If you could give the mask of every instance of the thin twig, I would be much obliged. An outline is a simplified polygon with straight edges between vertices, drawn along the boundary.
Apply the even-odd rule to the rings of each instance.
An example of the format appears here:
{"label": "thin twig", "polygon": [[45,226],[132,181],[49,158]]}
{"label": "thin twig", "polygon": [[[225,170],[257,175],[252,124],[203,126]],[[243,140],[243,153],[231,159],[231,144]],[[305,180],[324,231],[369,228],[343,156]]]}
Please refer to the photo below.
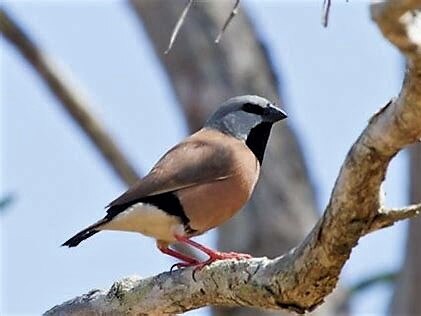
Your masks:
{"label": "thin twig", "polygon": [[329,26],[328,25],[329,16],[331,5],[331,0],[324,0],[323,4],[322,13],[322,25],[325,27]]}
{"label": "thin twig", "polygon": [[236,1],[232,10],[229,16],[226,20],[223,26],[216,39],[215,38],[215,42],[217,45],[220,41],[220,40],[226,29],[232,20],[238,12],[238,7],[240,3],[240,0],[236,0]]}
{"label": "thin twig", "polygon": [[193,0],[189,0],[187,4],[179,18],[173,30],[168,47],[164,54],[168,54],[172,47],[175,41],[181,27],[193,2]]}

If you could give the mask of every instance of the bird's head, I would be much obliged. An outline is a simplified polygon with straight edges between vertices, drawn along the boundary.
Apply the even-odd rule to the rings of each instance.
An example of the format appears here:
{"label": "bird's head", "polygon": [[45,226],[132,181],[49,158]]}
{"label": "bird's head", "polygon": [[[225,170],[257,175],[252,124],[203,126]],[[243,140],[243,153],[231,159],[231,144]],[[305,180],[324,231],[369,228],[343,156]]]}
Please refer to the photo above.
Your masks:
{"label": "bird's head", "polygon": [[258,96],[250,95],[245,95],[232,98],[223,103],[219,109],[212,115],[206,123],[204,127],[216,129],[224,133],[245,141],[247,145],[253,152],[261,163],[272,125],[276,122],[286,118],[286,113],[266,99]]}
{"label": "bird's head", "polygon": [[274,105],[266,99],[258,96],[250,95],[245,95],[232,98],[223,103],[219,109],[212,115],[206,123],[205,127],[213,128],[240,139],[246,140],[253,129],[262,124],[271,126],[274,123],[287,117],[286,113]]}

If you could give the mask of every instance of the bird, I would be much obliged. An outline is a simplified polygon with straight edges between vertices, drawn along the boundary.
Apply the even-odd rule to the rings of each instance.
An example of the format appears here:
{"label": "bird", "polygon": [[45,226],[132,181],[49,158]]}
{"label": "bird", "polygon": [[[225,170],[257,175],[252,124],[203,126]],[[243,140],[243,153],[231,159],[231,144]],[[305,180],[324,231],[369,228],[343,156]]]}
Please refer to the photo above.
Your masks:
{"label": "bird", "polygon": [[[287,113],[263,97],[252,95],[244,95],[231,98],[224,102],[206,122],[203,128],[189,136],[165,153],[146,176],[135,183],[124,193],[107,205],[105,217],[84,229],[62,244],[62,246],[75,247],[84,240],[101,231],[121,231],[136,232],[154,238],[158,249],[163,253],[181,261],[174,266],[181,268],[193,266],[201,268],[217,260],[250,258],[250,255],[233,252],[220,252],[193,241],[192,237],[200,235],[224,223],[240,210],[250,198],[257,182],[271,130],[274,123],[287,118]],[[171,247],[176,242],[188,245],[201,251],[208,256],[207,260],[201,261]]]}

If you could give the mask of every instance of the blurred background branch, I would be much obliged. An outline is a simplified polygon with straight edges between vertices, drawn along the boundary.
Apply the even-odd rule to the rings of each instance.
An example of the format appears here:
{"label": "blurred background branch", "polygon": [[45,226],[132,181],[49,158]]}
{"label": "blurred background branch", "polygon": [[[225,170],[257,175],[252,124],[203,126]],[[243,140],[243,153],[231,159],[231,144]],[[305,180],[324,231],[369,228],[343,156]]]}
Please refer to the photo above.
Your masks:
{"label": "blurred background branch", "polygon": [[10,194],[3,195],[5,196],[0,197],[0,214],[3,214],[11,205],[14,202],[15,198],[14,194],[8,193]]}
{"label": "blurred background branch", "polygon": [[50,91],[60,102],[63,107],[76,122],[119,178],[123,182],[127,185],[134,183],[139,177],[135,169],[115,142],[102,123],[95,114],[91,112],[91,107],[89,103],[71,83],[66,76],[53,61],[51,57],[44,53],[7,12],[4,8],[0,8],[0,30],[3,36],[21,53],[24,58],[34,69],[39,75]]}
{"label": "blurred background branch", "polygon": [[374,275],[360,281],[353,286],[349,288],[348,292],[350,296],[354,295],[369,288],[370,287],[378,285],[382,283],[390,283],[393,285],[396,281],[398,274],[398,273],[394,271],[395,272],[387,272]]}
{"label": "blurred background branch", "polygon": [[[233,5],[231,1],[195,1],[170,54],[164,55],[168,37],[183,7],[183,2],[159,0],[153,1],[131,0],[130,3],[149,36],[155,51],[170,80],[180,106],[186,117],[191,132],[198,130],[209,115],[221,101],[236,95],[249,94],[262,95],[286,108],[279,92],[280,84],[267,51],[266,46],[258,37],[249,17],[241,9],[233,20],[219,44],[215,45],[212,39],[218,33]],[[316,221],[317,215],[313,190],[297,137],[288,122],[275,127],[272,132],[258,185],[251,200],[242,212],[218,230],[218,249],[239,251],[258,256],[274,257],[298,244]],[[215,310],[215,315],[269,315],[274,313],[266,311],[249,310],[242,308],[229,309],[221,308]],[[335,314],[337,309],[334,296],[328,298],[328,303],[314,313],[327,314]]]}
{"label": "blurred background branch", "polygon": [[[42,51],[30,36],[24,32],[24,31],[3,8],[0,8],[0,31],[11,44],[14,45],[24,58],[36,71],[42,80],[47,86],[52,94],[58,99],[63,107],[82,130],[121,181],[127,186],[133,184],[140,176],[133,165],[105,127],[105,125],[91,109],[92,107],[87,100],[83,98],[79,90],[71,84],[69,79],[66,80],[65,74],[61,71],[56,63],[53,63],[52,58]],[[196,252],[190,248],[180,244],[175,244],[175,248],[193,257],[197,257]]]}
{"label": "blurred background branch", "polygon": [[[390,309],[391,315],[421,315],[421,300],[420,300],[421,286],[421,217],[419,216],[408,222],[408,235],[406,241],[405,258],[400,272],[398,276],[393,298],[391,302]],[[409,187],[410,189],[408,198],[411,203],[419,203],[421,200],[421,143],[412,145],[409,151],[410,160],[409,169]]]}

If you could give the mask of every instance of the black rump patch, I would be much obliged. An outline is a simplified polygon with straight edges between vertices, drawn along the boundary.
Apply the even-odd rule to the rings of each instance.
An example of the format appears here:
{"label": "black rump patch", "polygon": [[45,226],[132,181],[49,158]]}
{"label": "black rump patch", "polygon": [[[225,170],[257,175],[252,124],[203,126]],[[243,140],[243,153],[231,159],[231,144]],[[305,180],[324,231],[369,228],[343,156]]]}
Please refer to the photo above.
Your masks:
{"label": "black rump patch", "polygon": [[186,215],[178,197],[172,192],[167,192],[165,193],[143,197],[129,202],[124,204],[111,206],[107,211],[107,218],[111,219],[131,206],[139,202],[149,204],[154,206],[158,208],[166,213],[170,215],[179,217],[183,224],[186,225],[188,224],[190,220]]}

